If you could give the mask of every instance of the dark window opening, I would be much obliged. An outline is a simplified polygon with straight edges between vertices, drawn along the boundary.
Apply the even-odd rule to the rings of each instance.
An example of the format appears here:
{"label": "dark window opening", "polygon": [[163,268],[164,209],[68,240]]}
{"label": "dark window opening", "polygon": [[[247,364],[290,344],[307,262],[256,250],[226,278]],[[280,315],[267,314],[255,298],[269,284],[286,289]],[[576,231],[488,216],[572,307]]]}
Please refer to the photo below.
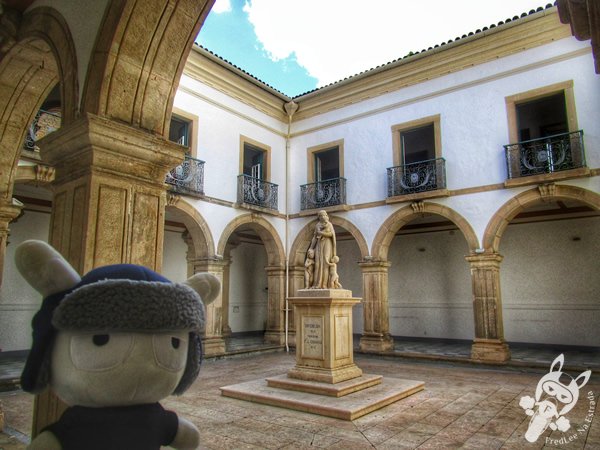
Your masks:
{"label": "dark window opening", "polygon": [[564,91],[557,94],[516,105],[517,123],[519,134],[519,142],[542,138],[569,132]]}
{"label": "dark window opening", "polygon": [[317,182],[322,181],[339,178],[340,177],[339,156],[339,147],[335,147],[330,149],[325,150],[314,153],[315,163],[315,179]]}
{"label": "dark window opening", "polygon": [[402,159],[403,165],[435,159],[435,145],[434,126],[433,123],[417,128],[400,132]]}
{"label": "dark window opening", "polygon": [[[191,129],[190,122],[180,118],[176,117],[172,117],[170,123],[169,140],[178,144],[189,148],[191,139],[190,140],[190,135]],[[189,151],[185,152],[189,154]]]}
{"label": "dark window opening", "polygon": [[248,143],[244,143],[243,166],[243,174],[253,177],[253,178],[264,179],[266,174],[265,165],[265,150]]}

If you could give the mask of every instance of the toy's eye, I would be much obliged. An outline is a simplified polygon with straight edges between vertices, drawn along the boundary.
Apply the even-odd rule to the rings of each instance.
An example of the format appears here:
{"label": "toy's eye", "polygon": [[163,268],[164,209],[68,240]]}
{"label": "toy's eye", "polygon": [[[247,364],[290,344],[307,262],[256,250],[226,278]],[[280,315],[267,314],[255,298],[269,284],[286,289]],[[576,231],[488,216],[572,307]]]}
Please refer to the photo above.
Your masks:
{"label": "toy's eye", "polygon": [[184,368],[187,358],[187,332],[183,331],[166,334],[157,334],[153,335],[153,345],[156,364],[170,371],[178,371]]}
{"label": "toy's eye", "polygon": [[71,359],[75,367],[81,370],[92,371],[99,371],[108,370],[117,366],[123,363],[131,353],[134,341],[132,334],[126,333],[96,334],[85,333],[80,334],[76,334],[71,337],[70,350]]}
{"label": "toy's eye", "polygon": [[99,335],[93,335],[92,337],[93,344],[100,347],[105,345],[109,342],[110,336],[107,334],[97,334]]}

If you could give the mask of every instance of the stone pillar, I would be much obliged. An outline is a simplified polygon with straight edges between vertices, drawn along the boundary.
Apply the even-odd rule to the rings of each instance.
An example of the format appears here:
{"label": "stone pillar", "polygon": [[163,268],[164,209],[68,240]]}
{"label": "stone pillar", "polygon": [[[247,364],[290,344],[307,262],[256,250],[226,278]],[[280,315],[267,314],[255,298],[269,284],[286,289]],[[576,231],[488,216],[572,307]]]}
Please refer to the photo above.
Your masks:
{"label": "stone pillar", "polygon": [[228,328],[227,317],[226,311],[228,310],[229,272],[230,260],[202,259],[197,259],[193,261],[193,273],[207,272],[216,276],[221,283],[221,291],[212,303],[206,307],[206,315],[205,334],[203,340],[203,348],[205,355],[209,356],[213,355],[224,354],[226,350],[225,340],[223,334],[223,330]]}
{"label": "stone pillar", "polygon": [[[167,172],[182,161],[184,153],[181,147],[162,138],[132,127],[90,114],[86,114],[77,120],[38,141],[43,159],[56,168],[56,177],[52,185],[54,195],[50,231],[50,242],[70,263],[79,272],[83,274],[96,267],[108,264],[127,263],[141,264],[160,272],[162,261],[166,191],[164,180]],[[47,391],[36,397],[34,409],[33,437],[45,426],[57,420],[65,407],[51,391]]]}
{"label": "stone pillar", "polygon": [[19,202],[13,199],[11,202],[4,202],[0,203],[0,286],[2,285],[3,275],[3,271],[6,249],[9,233],[9,223],[19,216],[21,212],[22,206]]}
{"label": "stone pillar", "polygon": [[466,256],[466,260],[470,263],[472,282],[474,319],[475,323],[475,338],[472,347],[471,356],[473,360],[500,362],[510,359],[510,350],[504,339],[500,282],[500,264],[503,257],[496,253],[486,253],[486,254]]}
{"label": "stone pillar", "polygon": [[391,264],[385,261],[365,261],[358,264],[361,268],[363,276],[363,301],[364,331],[360,341],[360,351],[373,353],[389,351],[393,350],[393,340],[389,332],[388,278],[388,271]]}
{"label": "stone pillar", "polygon": [[[295,297],[298,295],[298,291],[305,288],[304,271],[304,266],[290,266],[289,271],[289,276],[288,297]],[[294,314],[294,309],[288,298],[288,344],[291,346],[296,346],[296,334]]]}
{"label": "stone pillar", "polygon": [[278,345],[283,345],[285,342],[285,266],[266,266],[265,269],[267,273],[268,301],[267,324],[264,338],[266,342],[272,343]]}

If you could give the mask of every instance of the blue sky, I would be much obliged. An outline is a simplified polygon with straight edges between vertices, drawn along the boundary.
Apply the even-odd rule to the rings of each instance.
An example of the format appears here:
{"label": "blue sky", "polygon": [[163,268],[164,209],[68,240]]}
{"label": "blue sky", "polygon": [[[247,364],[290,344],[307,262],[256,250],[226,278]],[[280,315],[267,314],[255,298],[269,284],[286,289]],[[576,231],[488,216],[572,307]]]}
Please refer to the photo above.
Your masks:
{"label": "blue sky", "polygon": [[293,97],[402,57],[412,51],[420,51],[470,32],[499,22],[548,4],[541,0],[372,0],[366,2],[361,0],[217,0],[195,41],[199,44],[288,96]]}

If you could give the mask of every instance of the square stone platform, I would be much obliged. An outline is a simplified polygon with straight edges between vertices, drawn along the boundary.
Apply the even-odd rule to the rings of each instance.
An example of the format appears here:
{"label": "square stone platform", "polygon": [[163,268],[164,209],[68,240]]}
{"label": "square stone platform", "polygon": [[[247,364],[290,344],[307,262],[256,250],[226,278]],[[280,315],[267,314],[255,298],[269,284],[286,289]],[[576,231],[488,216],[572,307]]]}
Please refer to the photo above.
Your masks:
{"label": "square stone platform", "polygon": [[[293,379],[283,380],[287,375],[258,380],[227,386],[220,388],[222,395],[243,400],[291,409],[346,420],[353,420],[411,395],[424,389],[424,382],[412,380],[389,378],[384,378],[377,375],[364,375],[354,380],[332,384]],[[338,397],[339,392],[349,391]],[[354,390],[357,385],[361,385],[358,391]],[[324,394],[323,390],[330,390]]]}

